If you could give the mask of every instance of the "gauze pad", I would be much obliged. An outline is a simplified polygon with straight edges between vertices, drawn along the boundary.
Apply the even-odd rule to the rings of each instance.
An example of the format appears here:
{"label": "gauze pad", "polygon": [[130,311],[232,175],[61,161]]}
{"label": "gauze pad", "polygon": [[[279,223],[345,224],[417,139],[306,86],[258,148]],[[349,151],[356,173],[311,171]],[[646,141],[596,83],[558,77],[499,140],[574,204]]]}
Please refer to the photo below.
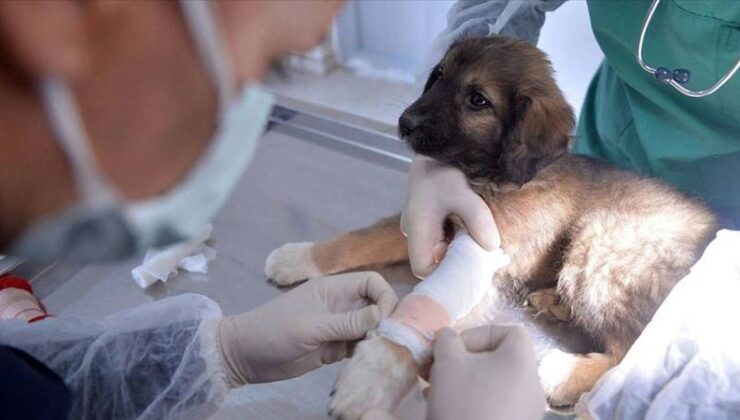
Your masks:
{"label": "gauze pad", "polygon": [[135,282],[143,289],[147,288],[157,281],[165,282],[180,269],[190,272],[207,273],[208,263],[216,257],[216,251],[204,243],[211,238],[212,226],[209,224],[204,226],[199,235],[192,240],[181,242],[159,249],[150,249],[146,254],[143,263],[132,270],[131,274]]}
{"label": "gauze pad", "polygon": [[442,328],[452,325],[462,318],[482,300],[491,287],[494,272],[509,263],[509,259],[500,248],[493,251],[487,251],[475,242],[465,230],[459,230],[450,245],[443,260],[434,272],[416,286],[411,293],[402,300],[390,318],[382,321],[378,328],[378,334],[407,348],[412,354],[417,363],[421,363],[428,358],[435,333]]}

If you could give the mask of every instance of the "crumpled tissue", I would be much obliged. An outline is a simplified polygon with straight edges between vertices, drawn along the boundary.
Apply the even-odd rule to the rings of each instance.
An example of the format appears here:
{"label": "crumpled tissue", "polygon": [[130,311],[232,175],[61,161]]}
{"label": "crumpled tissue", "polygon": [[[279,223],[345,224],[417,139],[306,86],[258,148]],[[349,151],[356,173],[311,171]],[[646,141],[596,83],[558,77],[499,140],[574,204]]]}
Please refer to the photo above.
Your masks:
{"label": "crumpled tissue", "polygon": [[721,419],[740,418],[740,334],[737,327],[740,313],[740,232],[723,230],[717,236],[688,275],[678,283],[620,364],[605,375],[595,386],[589,395],[583,397],[576,409],[582,416],[600,419]]}
{"label": "crumpled tissue", "polygon": [[148,250],[142,264],[133,269],[131,273],[134,280],[141,288],[147,288],[157,281],[165,282],[180,269],[190,272],[199,273],[207,273],[209,262],[215,258],[217,252],[205,243],[211,237],[212,227],[209,223],[194,240],[177,243],[163,248]]}

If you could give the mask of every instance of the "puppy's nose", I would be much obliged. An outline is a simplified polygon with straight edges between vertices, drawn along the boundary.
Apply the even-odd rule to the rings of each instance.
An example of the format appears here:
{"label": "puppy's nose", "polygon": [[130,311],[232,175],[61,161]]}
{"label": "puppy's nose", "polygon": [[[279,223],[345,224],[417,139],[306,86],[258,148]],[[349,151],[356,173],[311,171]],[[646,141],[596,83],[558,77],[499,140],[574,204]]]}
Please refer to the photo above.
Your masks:
{"label": "puppy's nose", "polygon": [[402,135],[406,136],[410,135],[413,131],[421,125],[423,121],[423,117],[418,114],[414,113],[403,113],[399,119],[399,129]]}

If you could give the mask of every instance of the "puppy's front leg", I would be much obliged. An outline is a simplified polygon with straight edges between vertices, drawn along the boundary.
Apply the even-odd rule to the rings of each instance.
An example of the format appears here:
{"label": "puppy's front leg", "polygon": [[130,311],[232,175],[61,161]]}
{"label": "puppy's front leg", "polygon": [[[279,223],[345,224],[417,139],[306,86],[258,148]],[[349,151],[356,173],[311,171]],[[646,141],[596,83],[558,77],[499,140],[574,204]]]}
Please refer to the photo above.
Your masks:
{"label": "puppy's front leg", "polygon": [[408,252],[406,239],[400,231],[400,215],[383,219],[372,226],[347,233],[329,241],[317,243],[288,243],[270,253],[266,261],[265,272],[267,276],[280,286],[287,286],[306,279],[362,268],[380,267],[408,260]]}
{"label": "puppy's front leg", "polygon": [[389,412],[393,411],[400,400],[404,397],[417,381],[418,367],[410,352],[403,347],[377,335],[373,335],[367,339],[359,343],[355,349],[353,356],[341,371],[335,384],[329,414],[334,417],[346,420],[358,419],[368,410],[376,408]]}

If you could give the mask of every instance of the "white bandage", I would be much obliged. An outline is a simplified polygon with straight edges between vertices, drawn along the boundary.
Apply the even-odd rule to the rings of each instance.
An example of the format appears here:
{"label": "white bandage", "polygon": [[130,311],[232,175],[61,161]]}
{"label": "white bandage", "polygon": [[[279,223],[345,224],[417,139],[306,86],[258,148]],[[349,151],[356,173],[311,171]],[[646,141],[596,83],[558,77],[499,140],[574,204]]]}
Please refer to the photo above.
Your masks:
{"label": "white bandage", "polygon": [[389,319],[382,321],[378,328],[378,334],[408,349],[419,364],[423,363],[429,356],[434,335],[440,329],[452,325],[462,318],[482,300],[491,287],[494,273],[510,261],[501,249],[488,251],[479,246],[466,232],[461,230],[457,234],[449,246],[446,255],[434,272],[415,287],[412,292],[403,299]]}
{"label": "white bandage", "polygon": [[498,269],[508,264],[509,259],[500,248],[493,251],[488,251],[483,248],[464,231],[460,230],[450,244],[443,260],[433,273],[426,278],[413,289],[412,293],[425,296],[439,303],[447,312],[452,321],[456,322],[467,314],[473,307],[479,303],[491,288],[493,276]]}

